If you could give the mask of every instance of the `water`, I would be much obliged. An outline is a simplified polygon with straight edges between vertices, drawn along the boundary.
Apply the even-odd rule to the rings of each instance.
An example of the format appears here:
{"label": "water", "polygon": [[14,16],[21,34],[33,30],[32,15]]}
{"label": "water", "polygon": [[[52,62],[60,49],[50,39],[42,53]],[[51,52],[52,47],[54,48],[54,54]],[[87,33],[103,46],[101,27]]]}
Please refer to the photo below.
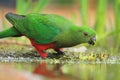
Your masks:
{"label": "water", "polygon": [[[31,80],[32,80],[32,77],[35,80],[120,80],[120,75],[119,77],[120,71],[120,64],[117,62],[98,62],[89,62],[77,61],[69,60],[63,63],[62,64],[62,60],[56,60],[56,62],[54,62],[51,58],[48,62],[48,58],[47,60],[42,60],[38,62],[29,62],[33,60],[31,58],[31,60],[27,58],[25,59],[24,58],[22,59],[15,62],[15,58],[14,61],[10,60],[12,61],[1,62],[0,65],[0,69],[4,70],[4,73],[13,74],[20,73],[20,75],[17,75],[12,78],[18,77],[19,77],[21,74],[24,79],[27,73],[27,77],[31,78]],[[1,70],[0,75],[0,77],[3,73]],[[4,66],[4,68],[1,68],[1,66]],[[30,80],[26,78],[25,80]],[[10,70],[11,70],[11,72],[7,71]],[[25,60],[23,61],[22,61],[23,59]],[[12,68],[10,67],[11,65],[12,67]],[[17,78],[15,79],[19,80]],[[7,76],[10,77],[12,76]],[[7,80],[6,78],[5,80]],[[14,79],[10,79],[12,80]],[[7,66],[9,67],[6,67]]]}

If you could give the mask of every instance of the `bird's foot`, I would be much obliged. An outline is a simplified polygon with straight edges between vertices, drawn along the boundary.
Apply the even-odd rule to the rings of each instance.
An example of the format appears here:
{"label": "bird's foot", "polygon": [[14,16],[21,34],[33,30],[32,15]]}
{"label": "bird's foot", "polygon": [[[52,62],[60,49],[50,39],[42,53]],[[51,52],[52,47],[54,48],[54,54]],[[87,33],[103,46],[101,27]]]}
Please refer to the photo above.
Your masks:
{"label": "bird's foot", "polygon": [[41,58],[45,59],[46,57],[47,59],[47,53],[43,51],[38,51],[39,54]]}
{"label": "bird's foot", "polygon": [[65,53],[64,52],[59,50],[54,50],[58,53],[51,53],[53,54],[49,53],[47,57],[50,58],[57,58],[57,59],[62,57],[62,55],[63,57]]}

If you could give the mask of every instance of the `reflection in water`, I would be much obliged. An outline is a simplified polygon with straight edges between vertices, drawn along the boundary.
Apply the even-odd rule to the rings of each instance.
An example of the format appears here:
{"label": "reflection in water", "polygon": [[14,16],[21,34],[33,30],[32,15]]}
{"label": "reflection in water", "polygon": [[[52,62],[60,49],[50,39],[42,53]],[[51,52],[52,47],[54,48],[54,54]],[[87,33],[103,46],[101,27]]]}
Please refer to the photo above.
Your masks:
{"label": "reflection in water", "polygon": [[43,62],[36,66],[33,72],[33,73],[41,76],[41,75],[46,77],[47,79],[48,80],[114,80],[112,79],[119,80],[120,78],[120,77],[116,77],[116,75],[120,74],[119,67],[120,69],[120,65],[118,64],[111,65],[111,64],[87,64],[83,63],[77,64],[73,63],[75,64],[63,64],[65,65],[59,64],[51,64],[45,63]]}
{"label": "reflection in water", "polygon": [[49,77],[56,77],[63,74],[62,73],[62,72],[60,68],[61,68],[61,65],[59,64],[54,65],[56,66],[50,66],[45,63],[42,63],[38,65],[35,69],[33,73],[46,76]]}
{"label": "reflection in water", "polygon": [[[92,64],[88,63],[73,63],[57,64],[54,63],[54,64],[42,62],[41,63],[37,64],[39,63],[5,63],[7,64],[3,63],[0,63],[0,80],[120,80],[120,75],[119,77],[120,71],[120,64],[110,64],[110,63],[108,64],[104,63],[96,64],[90,63]],[[25,79],[22,78],[27,78]],[[7,78],[6,76],[7,74]],[[17,76],[14,76],[15,75]]]}
{"label": "reflection in water", "polygon": [[37,74],[41,76],[41,75],[46,77],[52,80],[59,80],[57,79],[62,80],[78,80],[78,79],[69,75],[63,73],[62,70],[62,65],[60,64],[51,65],[44,62],[40,64],[36,67],[35,66],[35,70],[32,72],[35,74]]}

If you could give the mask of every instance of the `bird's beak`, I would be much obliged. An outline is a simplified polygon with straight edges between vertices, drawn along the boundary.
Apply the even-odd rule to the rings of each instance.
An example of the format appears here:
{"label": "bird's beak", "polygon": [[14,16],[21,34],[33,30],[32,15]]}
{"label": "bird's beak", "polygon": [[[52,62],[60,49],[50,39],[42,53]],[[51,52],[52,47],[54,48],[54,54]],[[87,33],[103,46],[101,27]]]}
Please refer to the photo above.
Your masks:
{"label": "bird's beak", "polygon": [[95,35],[94,37],[90,38],[89,42],[87,42],[91,45],[94,45],[96,40],[96,39]]}

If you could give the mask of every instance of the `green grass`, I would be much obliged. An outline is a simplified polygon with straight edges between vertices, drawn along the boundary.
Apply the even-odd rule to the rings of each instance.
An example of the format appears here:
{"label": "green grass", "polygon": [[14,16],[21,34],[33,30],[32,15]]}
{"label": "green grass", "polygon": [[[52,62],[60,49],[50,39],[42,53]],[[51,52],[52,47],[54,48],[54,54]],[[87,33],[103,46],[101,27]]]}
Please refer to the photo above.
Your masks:
{"label": "green grass", "polygon": [[28,11],[32,0],[26,0],[28,1],[24,0],[16,0],[16,9],[17,13],[22,14],[26,14]]}
{"label": "green grass", "polygon": [[95,26],[94,26],[98,36],[98,38],[100,38],[105,34],[106,30],[106,25],[105,27],[106,22],[106,18],[107,6],[107,0],[98,0],[97,4],[96,13],[96,17]]}
{"label": "green grass", "polygon": [[79,0],[80,4],[80,13],[83,26],[84,25],[88,25],[88,0]]}
{"label": "green grass", "polygon": [[37,3],[35,7],[33,8],[33,12],[40,12],[49,2],[49,0],[37,0],[39,1],[35,3]]}
{"label": "green grass", "polygon": [[114,0],[114,9],[115,23],[115,34],[114,39],[116,46],[120,48],[120,0]]}
{"label": "green grass", "polygon": [[[49,0],[39,0],[35,1],[31,0],[16,0],[16,9],[17,13],[22,14],[26,14],[32,12],[32,13],[41,12],[41,11],[49,2]],[[21,5],[22,5],[22,6],[21,7]]]}
{"label": "green grass", "polygon": [[103,38],[103,35],[106,34],[106,19],[107,5],[107,0],[97,0],[96,16],[95,25],[94,27],[97,33],[98,38],[96,39],[98,39],[97,44],[105,46],[106,44],[105,45],[106,41],[105,42],[106,37]]}
{"label": "green grass", "polygon": [[[119,42],[120,38],[119,35],[120,37],[120,0],[109,1],[111,2],[107,1],[109,0],[97,0],[96,2],[97,6],[96,4],[96,9],[95,24],[94,29],[96,30],[97,34],[97,45],[99,46],[106,47],[110,46],[107,44],[109,44],[108,41],[111,43],[115,44],[109,47],[114,47],[119,49],[120,47],[120,40]],[[88,16],[89,12],[88,14],[88,7],[89,3],[88,5],[88,0],[79,0],[81,7],[80,5],[80,10],[81,14],[80,12],[82,23],[82,25],[89,25],[88,22],[89,21]],[[112,29],[108,31],[106,27],[107,11],[110,4],[110,2],[113,4],[112,7],[113,7],[114,15],[115,25],[114,25],[109,26],[110,29],[112,27],[110,26],[114,27]],[[110,21],[109,24],[111,24]],[[112,39],[110,38],[111,36],[112,38]],[[109,41],[113,40],[112,41],[112,42]]]}

